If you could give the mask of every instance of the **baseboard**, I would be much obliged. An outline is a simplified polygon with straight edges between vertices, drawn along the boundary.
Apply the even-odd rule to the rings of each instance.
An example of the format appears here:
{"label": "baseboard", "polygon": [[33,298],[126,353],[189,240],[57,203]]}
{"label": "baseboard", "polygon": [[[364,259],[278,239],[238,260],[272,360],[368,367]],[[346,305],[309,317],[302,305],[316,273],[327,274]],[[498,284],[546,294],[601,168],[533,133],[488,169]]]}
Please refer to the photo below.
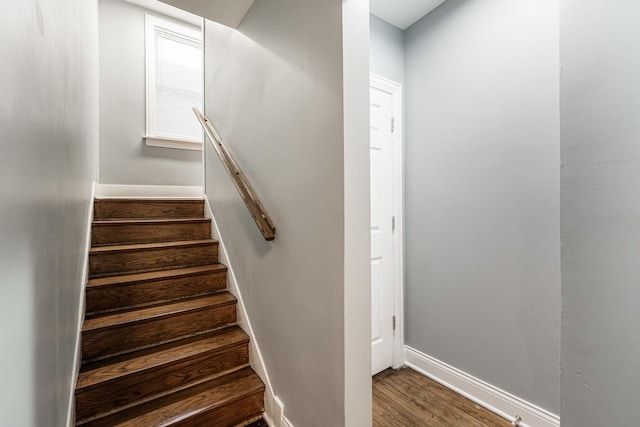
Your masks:
{"label": "baseboard", "polygon": [[270,417],[266,414],[266,410],[265,413],[263,415],[263,420],[264,420],[268,427],[275,427],[273,422]]}
{"label": "baseboard", "polygon": [[146,198],[189,199],[201,199],[204,194],[203,186],[170,186],[148,185],[126,185],[104,184],[97,184],[95,195],[96,198]]}
{"label": "baseboard", "polygon": [[560,427],[560,417],[520,398],[474,377],[462,371],[410,347],[405,345],[406,365],[480,405],[512,422],[518,416],[522,419],[518,425],[522,427]]}
{"label": "baseboard", "polygon": [[97,183],[93,181],[91,191],[91,196],[88,201],[88,208],[86,222],[83,262],[83,267],[81,276],[80,291],[80,298],[78,308],[76,332],[76,341],[74,351],[75,355],[73,369],[74,375],[69,392],[69,403],[67,417],[67,427],[71,427],[75,426],[75,387],[81,364],[81,332],[84,319],[85,309],[85,294],[86,284],[88,280],[89,273],[88,269],[89,259],[89,252],[91,245],[91,229],[94,205],[93,201],[96,193]]}
{"label": "baseboard", "polygon": [[204,194],[205,204],[205,217],[211,219],[212,227],[212,237],[219,241],[219,246],[218,250],[220,262],[226,265],[227,269],[227,279],[229,292],[237,298],[238,324],[250,336],[249,352],[250,350],[250,363],[252,367],[265,384],[265,408],[264,419],[270,427],[291,427],[291,423],[285,425],[286,419],[284,416],[284,406],[279,398],[275,395],[258,342],[255,335],[242,297],[242,293],[239,288],[234,271],[233,266],[228,257],[226,248],[217,223],[214,217],[208,198]]}
{"label": "baseboard", "polygon": [[[281,423],[280,422],[280,427],[293,427],[293,424],[285,417],[283,417]],[[275,427],[275,424],[269,416],[265,413],[263,417],[264,420],[269,427]]]}

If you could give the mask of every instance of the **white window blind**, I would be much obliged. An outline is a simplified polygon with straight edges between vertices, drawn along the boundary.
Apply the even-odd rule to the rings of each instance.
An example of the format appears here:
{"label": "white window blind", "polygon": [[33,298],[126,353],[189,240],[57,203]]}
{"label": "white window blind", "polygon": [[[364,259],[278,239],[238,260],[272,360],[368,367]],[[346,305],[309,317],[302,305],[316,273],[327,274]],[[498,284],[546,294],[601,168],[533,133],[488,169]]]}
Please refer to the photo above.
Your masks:
{"label": "white window blind", "polygon": [[192,110],[194,106],[202,109],[203,99],[202,43],[188,27],[182,28],[173,23],[163,21],[152,17],[148,17],[147,32],[147,136],[190,141],[202,141],[202,130]]}

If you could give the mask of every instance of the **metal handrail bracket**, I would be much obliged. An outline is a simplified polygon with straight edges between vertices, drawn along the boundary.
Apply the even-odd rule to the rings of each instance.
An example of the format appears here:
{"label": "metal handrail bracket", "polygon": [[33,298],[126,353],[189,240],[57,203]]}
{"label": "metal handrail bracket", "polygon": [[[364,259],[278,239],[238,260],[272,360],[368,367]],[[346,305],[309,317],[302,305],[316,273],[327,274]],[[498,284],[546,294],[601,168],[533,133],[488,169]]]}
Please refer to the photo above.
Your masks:
{"label": "metal handrail bracket", "polygon": [[272,241],[275,237],[276,228],[260,201],[248,180],[227,148],[210,120],[201,113],[195,106],[193,110],[213,147],[250,213],[265,240]]}

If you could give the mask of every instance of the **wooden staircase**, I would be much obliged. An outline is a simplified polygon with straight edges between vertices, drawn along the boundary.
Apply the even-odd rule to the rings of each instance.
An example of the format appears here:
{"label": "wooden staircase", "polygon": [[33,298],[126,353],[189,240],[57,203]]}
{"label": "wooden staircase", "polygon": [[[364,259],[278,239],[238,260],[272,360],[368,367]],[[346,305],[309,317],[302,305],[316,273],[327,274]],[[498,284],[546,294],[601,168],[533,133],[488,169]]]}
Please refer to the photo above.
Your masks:
{"label": "wooden staircase", "polygon": [[236,298],[226,291],[226,267],[218,263],[218,243],[211,239],[211,222],[204,218],[204,202],[200,200],[155,200],[97,199],[95,204],[89,265],[90,279],[86,288],[86,314],[82,332],[82,364],[76,387],[76,425],[89,427],[112,426],[262,426],[264,385],[249,365],[248,347],[250,338],[236,325]]}

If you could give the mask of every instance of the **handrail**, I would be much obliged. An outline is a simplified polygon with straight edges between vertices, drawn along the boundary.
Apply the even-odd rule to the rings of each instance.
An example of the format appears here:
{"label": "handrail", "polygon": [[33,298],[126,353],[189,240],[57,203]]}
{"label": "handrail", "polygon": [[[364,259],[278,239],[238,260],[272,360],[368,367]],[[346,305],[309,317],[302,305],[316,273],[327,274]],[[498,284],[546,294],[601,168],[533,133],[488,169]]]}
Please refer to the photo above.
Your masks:
{"label": "handrail", "polygon": [[248,180],[230,153],[210,120],[201,113],[195,106],[193,110],[222,163],[239,193],[265,240],[270,241],[274,239],[276,228],[262,205]]}

